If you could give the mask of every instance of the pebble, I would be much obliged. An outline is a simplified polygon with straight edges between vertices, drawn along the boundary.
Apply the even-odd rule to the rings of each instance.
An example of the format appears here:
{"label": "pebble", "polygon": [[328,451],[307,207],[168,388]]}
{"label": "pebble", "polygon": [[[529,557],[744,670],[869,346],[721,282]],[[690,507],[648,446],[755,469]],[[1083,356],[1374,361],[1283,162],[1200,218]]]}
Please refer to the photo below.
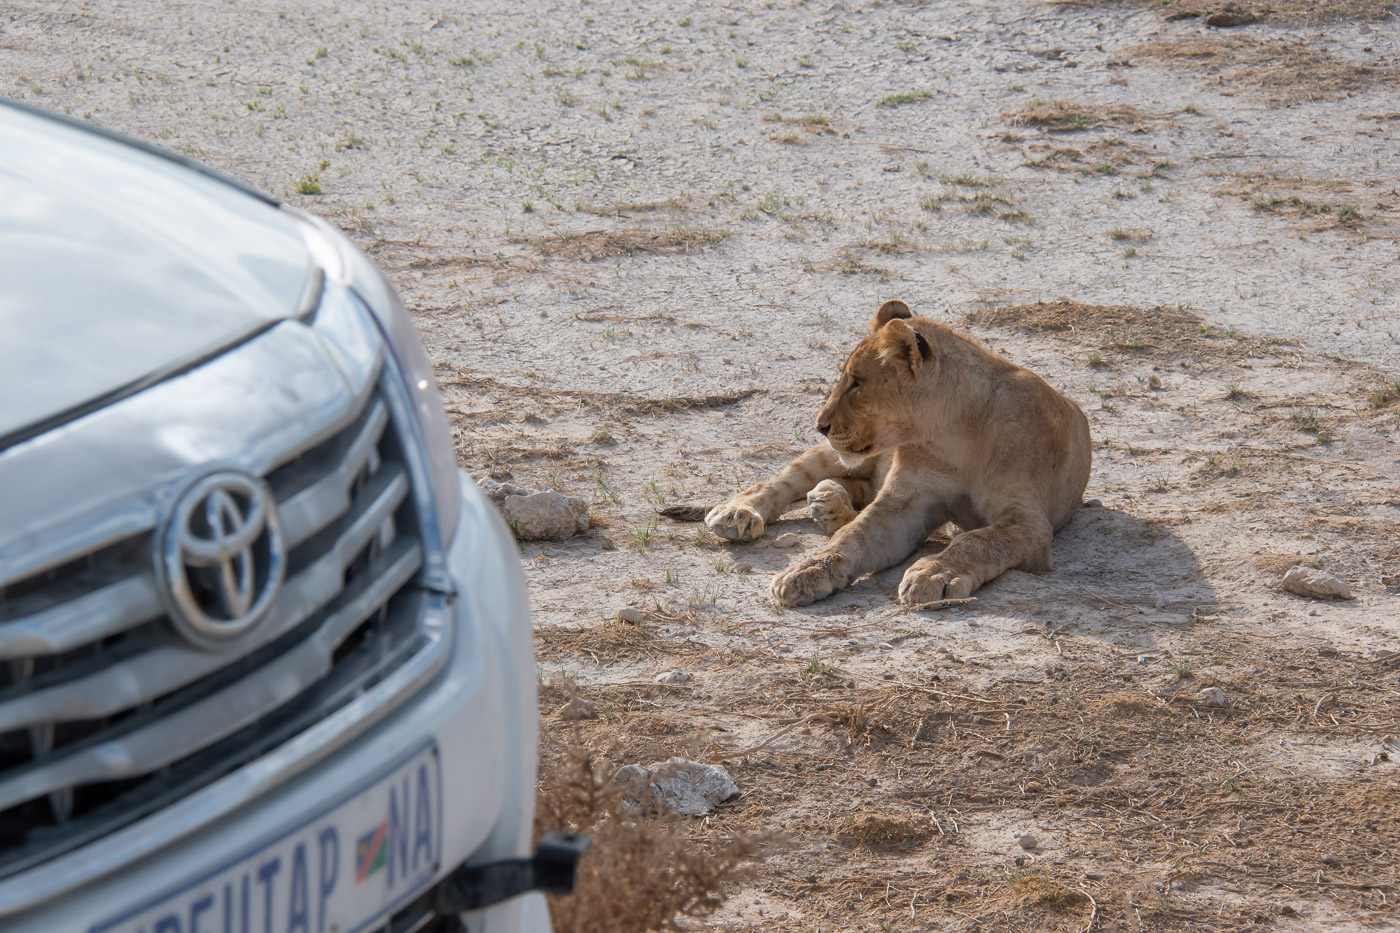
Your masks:
{"label": "pebble", "polygon": [[790,548],[797,547],[801,542],[800,536],[794,533],[786,533],[776,537],[773,543],[773,547],[778,548]]}
{"label": "pebble", "polygon": [[1296,565],[1287,571],[1281,582],[1284,589],[1301,596],[1320,599],[1336,599],[1349,600],[1354,598],[1348,584],[1334,575],[1325,571],[1300,565]]}
{"label": "pebble", "polygon": [[1336,866],[1340,864],[1341,860],[1336,854],[1329,853],[1321,857],[1321,864],[1329,866]]}
{"label": "pebble", "polygon": [[1222,708],[1228,706],[1228,699],[1224,691],[1218,687],[1207,687],[1196,693],[1196,700],[1201,703],[1208,706],[1213,706]]}
{"label": "pebble", "polygon": [[641,623],[641,614],[639,610],[633,607],[626,607],[618,611],[616,617],[618,621],[629,624],[635,625]]}
{"label": "pebble", "polygon": [[753,568],[751,564],[747,562],[739,562],[732,565],[733,572],[741,574],[751,572]]}
{"label": "pebble", "polygon": [[1027,833],[1018,838],[1017,843],[1023,850],[1032,850],[1036,848],[1038,844],[1038,840],[1034,835]]}
{"label": "pebble", "polygon": [[1161,390],[1163,386],[1162,380],[1157,375],[1153,374],[1149,376],[1148,383],[1150,388],[1154,390]]}
{"label": "pebble", "polygon": [[655,682],[665,684],[681,684],[689,682],[692,678],[689,674],[678,669],[673,670],[660,674],[655,678]]}

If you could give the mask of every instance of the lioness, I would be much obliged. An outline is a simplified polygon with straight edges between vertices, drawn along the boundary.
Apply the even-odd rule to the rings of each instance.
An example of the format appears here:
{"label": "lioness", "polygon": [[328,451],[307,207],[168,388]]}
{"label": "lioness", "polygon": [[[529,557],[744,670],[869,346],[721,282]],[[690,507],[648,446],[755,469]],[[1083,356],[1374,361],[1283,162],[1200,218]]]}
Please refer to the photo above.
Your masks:
{"label": "lioness", "polygon": [[772,479],[754,485],[706,514],[704,521],[715,533],[734,541],[752,541],[796,499],[806,494],[812,516],[832,538],[820,551],[800,559],[774,577],[770,592],[784,607],[809,604],[849,585],[855,578],[902,562],[934,531],[949,521],[961,529],[941,553],[918,560],[905,572],[897,594],[904,603],[914,605],[964,597],[1011,567],[1043,572],[1052,569],[1051,538],[1076,512],[1089,477],[1091,452],[1088,422],[1080,408],[1032,373],[988,351],[973,339],[937,322],[913,316],[908,304],[894,299],[878,308],[870,335],[861,340],[848,359],[815,425],[827,441],[806,451]]}

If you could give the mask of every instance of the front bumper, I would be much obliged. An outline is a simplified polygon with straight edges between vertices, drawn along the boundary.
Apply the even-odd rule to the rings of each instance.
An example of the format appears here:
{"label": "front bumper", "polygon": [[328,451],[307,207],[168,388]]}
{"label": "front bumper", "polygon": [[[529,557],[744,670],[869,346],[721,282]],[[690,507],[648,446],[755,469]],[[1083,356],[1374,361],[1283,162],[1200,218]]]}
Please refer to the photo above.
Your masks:
{"label": "front bumper", "polygon": [[[450,606],[455,632],[451,657],[433,681],[380,723],[324,759],[240,809],[138,863],[131,864],[76,891],[0,921],[5,930],[19,933],[91,930],[130,907],[182,889],[239,853],[254,850],[293,825],[306,813],[358,785],[385,762],[402,758],[431,738],[440,752],[442,783],[442,859],[428,886],[437,884],[461,864],[495,862],[529,855],[532,831],[537,743],[536,677],[527,602],[515,541],[497,514],[468,478],[461,476],[462,502],[455,540],[448,554],[448,568],[456,592]],[[548,914],[538,894],[461,916],[471,933],[507,931],[549,932]],[[395,909],[410,904],[421,890],[407,893]]]}

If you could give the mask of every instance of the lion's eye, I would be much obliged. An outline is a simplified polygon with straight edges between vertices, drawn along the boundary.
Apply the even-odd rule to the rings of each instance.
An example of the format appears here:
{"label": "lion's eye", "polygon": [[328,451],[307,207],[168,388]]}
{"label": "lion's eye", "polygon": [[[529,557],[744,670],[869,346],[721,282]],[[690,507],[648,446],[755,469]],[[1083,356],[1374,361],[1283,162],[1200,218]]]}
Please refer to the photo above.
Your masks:
{"label": "lion's eye", "polygon": [[849,384],[849,389],[854,390],[860,387],[860,381],[852,377]]}

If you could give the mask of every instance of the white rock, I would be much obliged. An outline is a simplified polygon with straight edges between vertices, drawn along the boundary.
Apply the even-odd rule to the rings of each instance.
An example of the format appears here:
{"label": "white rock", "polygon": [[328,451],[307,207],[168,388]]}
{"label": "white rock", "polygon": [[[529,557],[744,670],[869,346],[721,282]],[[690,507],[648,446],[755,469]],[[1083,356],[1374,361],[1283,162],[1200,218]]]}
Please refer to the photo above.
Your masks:
{"label": "white rock", "polygon": [[691,675],[678,669],[675,669],[659,675],[655,678],[655,682],[663,684],[682,684],[691,681]]}
{"label": "white rock", "polygon": [[617,620],[624,623],[635,625],[641,623],[641,614],[639,610],[633,607],[626,607],[618,611],[616,616]]}
{"label": "white rock", "polygon": [[506,496],[501,507],[502,514],[512,523],[517,536],[523,540],[562,540],[586,530],[589,522],[589,505],[581,498],[565,496],[553,491],[542,491],[526,496]]}
{"label": "white rock", "polygon": [[669,761],[652,764],[648,767],[629,765],[619,770],[613,781],[624,789],[624,804],[634,812],[662,806],[688,816],[702,816],[739,792],[728,773],[722,766],[712,766],[673,756]]}
{"label": "white rock", "polygon": [[773,547],[778,548],[790,548],[797,547],[801,542],[800,536],[794,533],[786,533],[776,537],[773,542]]}
{"label": "white rock", "polygon": [[564,495],[553,490],[537,491],[511,483],[501,483],[486,477],[477,481],[479,486],[496,504],[520,540],[563,540],[586,530],[589,524],[589,506],[585,499]]}
{"label": "white rock", "polygon": [[1222,708],[1228,706],[1228,698],[1221,688],[1212,686],[1200,690],[1195,696],[1196,700],[1204,705],[1218,707]]}
{"label": "white rock", "polygon": [[1345,582],[1334,575],[1318,569],[1297,565],[1288,570],[1282,581],[1282,586],[1289,591],[1302,596],[1323,599],[1338,599],[1349,600],[1354,598],[1349,586]]}

